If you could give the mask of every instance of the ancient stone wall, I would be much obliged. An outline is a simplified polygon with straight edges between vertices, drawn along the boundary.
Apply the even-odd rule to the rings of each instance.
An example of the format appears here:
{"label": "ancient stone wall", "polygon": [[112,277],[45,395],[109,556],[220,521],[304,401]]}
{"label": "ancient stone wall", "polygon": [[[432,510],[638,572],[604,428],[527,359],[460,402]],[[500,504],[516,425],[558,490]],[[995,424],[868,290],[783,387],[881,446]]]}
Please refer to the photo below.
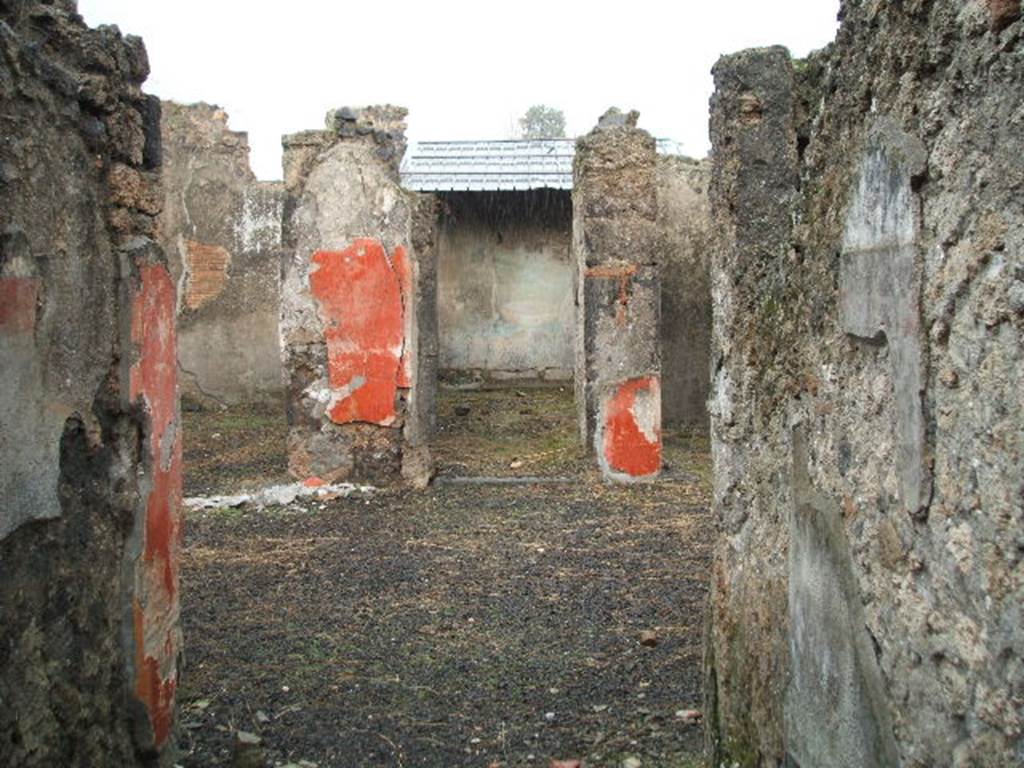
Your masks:
{"label": "ancient stone wall", "polygon": [[592,445],[604,475],[621,480],[656,476],[661,468],[660,319],[660,258],[663,240],[658,224],[656,144],[652,136],[636,127],[637,113],[623,114],[612,108],[590,134],[578,140],[574,164],[573,216],[573,250],[576,269],[577,312],[576,351],[574,373],[581,434],[586,445]]}
{"label": "ancient stone wall", "polygon": [[460,192],[443,194],[445,212],[439,247],[439,316],[441,325],[442,369],[464,378],[469,374],[481,380],[506,381],[524,379],[563,381],[571,379],[574,353],[574,318],[573,269],[571,259],[571,198],[566,190],[535,190],[515,192]]}
{"label": "ancient stone wall", "polygon": [[714,503],[720,529],[713,572],[706,690],[710,741],[716,765],[885,766],[1009,766],[1024,760],[1024,621],[1024,453],[1024,345],[1024,59],[1019,2],[948,1],[888,3],[846,0],[836,43],[805,61],[792,62],[784,48],[760,49],[724,57],[715,68],[712,201],[715,224],[712,415],[715,474]]}
{"label": "ancient stone wall", "polygon": [[175,289],[154,236],[162,198],[158,188],[160,102],[140,91],[149,69],[143,42],[109,27],[87,29],[71,2],[0,2],[0,377],[0,741],[0,764],[7,766],[148,765],[170,763],[180,646],[177,569],[180,525],[181,454],[175,360]]}
{"label": "ancient stone wall", "polygon": [[183,396],[227,404],[280,398],[284,388],[278,331],[280,280],[280,235],[284,185],[272,182],[258,182],[250,169],[247,134],[229,130],[226,112],[207,104],[182,105],[164,101],[162,117],[164,206],[160,221],[161,240],[178,290],[178,352]]}
{"label": "ancient stone wall", "polygon": [[421,324],[436,312],[436,211],[434,201],[400,189],[397,168],[404,150],[404,110],[393,107],[371,107],[359,110],[344,108],[329,112],[326,131],[310,131],[285,137],[285,181],[284,260],[280,326],[288,388],[290,470],[297,477],[331,481],[345,477],[384,484],[404,474],[411,483],[424,484],[429,476],[425,442],[417,443],[430,419],[422,410],[432,405],[433,376],[423,376],[436,362],[436,342],[426,339],[424,360],[420,359]]}
{"label": "ancient stone wall", "polygon": [[672,155],[659,155],[657,168],[658,190],[658,221],[664,236],[661,270],[662,419],[666,425],[706,430],[708,423],[706,402],[709,391],[711,335],[711,292],[710,279],[711,243],[710,205],[708,195],[711,163]]}

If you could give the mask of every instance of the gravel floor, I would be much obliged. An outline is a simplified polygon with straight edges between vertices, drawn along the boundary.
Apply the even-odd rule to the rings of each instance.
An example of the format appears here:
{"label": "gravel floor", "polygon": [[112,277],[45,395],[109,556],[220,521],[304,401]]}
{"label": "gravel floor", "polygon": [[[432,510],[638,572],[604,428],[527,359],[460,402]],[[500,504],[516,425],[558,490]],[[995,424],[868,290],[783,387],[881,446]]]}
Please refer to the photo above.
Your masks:
{"label": "gravel floor", "polygon": [[[706,441],[695,435],[675,435],[665,450],[670,465],[666,481],[626,487],[601,484],[574,446],[571,395],[555,391],[539,398],[533,392],[448,393],[443,397],[438,451],[443,475],[571,475],[574,482],[542,485],[436,484],[426,492],[382,491],[326,501],[303,500],[284,508],[208,510],[188,520],[182,570],[186,663],[180,694],[183,753],[178,761],[185,767],[230,765],[234,730],[260,735],[268,765],[369,766],[547,766],[552,759],[583,759],[586,766],[618,766],[633,756],[645,767],[700,765],[700,724],[676,713],[701,707],[700,657],[710,552]],[[186,413],[186,481],[190,493],[228,492],[283,478],[284,425],[273,409]]]}

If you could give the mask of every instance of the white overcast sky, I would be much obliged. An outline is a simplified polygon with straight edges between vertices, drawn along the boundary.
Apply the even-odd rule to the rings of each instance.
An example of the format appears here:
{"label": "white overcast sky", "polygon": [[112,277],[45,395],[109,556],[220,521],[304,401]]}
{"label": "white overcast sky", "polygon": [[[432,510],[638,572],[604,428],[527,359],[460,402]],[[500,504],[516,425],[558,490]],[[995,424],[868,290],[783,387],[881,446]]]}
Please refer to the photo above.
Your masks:
{"label": "white overcast sky", "polygon": [[410,108],[408,137],[415,140],[511,138],[518,119],[532,103],[562,108],[570,135],[586,133],[608,106],[640,110],[640,125],[657,136],[681,140],[685,153],[700,157],[708,152],[707,107],[712,88],[710,70],[719,55],[754,46],[781,44],[800,57],[834,39],[839,0],[720,0],[709,2],[514,0],[499,2],[449,0],[411,1],[292,0],[283,3],[254,0],[79,0],[79,11],[90,25],[116,23],[122,32],[142,35],[148,48],[152,71],[146,89],[166,99],[215,103],[229,111],[231,128],[249,132],[253,167],[260,179],[280,178],[280,135],[321,126],[328,108],[392,102]]}

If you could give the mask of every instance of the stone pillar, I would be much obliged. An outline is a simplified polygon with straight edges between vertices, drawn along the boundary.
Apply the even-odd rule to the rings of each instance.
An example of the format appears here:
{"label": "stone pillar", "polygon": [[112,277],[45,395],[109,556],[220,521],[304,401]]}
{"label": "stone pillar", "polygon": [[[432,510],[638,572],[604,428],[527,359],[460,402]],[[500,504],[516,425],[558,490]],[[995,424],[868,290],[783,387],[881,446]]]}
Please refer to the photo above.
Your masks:
{"label": "stone pillar", "polygon": [[574,165],[573,217],[573,249],[576,272],[577,316],[575,383],[581,435],[586,444],[592,446],[603,474],[609,479],[630,480],[655,477],[661,469],[660,318],[660,282],[656,147],[653,137],[636,127],[637,112],[624,115],[613,108],[601,118],[596,129],[578,141]]}
{"label": "stone pillar", "polygon": [[280,283],[280,248],[283,184],[276,182],[258,182],[250,168],[247,134],[228,130],[228,115],[218,107],[206,104],[184,105],[164,101],[162,115],[164,209],[161,216],[161,240],[178,289],[178,337],[182,395],[198,401],[224,404],[280,400],[284,387],[278,331]]}
{"label": "stone pillar", "polygon": [[430,408],[432,381],[422,381],[419,357],[420,315],[434,311],[436,300],[423,287],[432,285],[433,257],[427,252],[423,265],[414,249],[414,237],[428,250],[433,239],[425,225],[413,228],[420,198],[400,188],[397,168],[404,150],[404,109],[389,106],[334,110],[328,114],[327,129],[285,136],[286,211],[283,230],[285,246],[280,328],[288,387],[289,469],[297,478],[330,481],[348,479],[387,484],[404,475],[414,485],[424,485],[429,477],[421,408]]}
{"label": "stone pillar", "polygon": [[178,621],[178,555],[180,535],[181,441],[176,379],[175,288],[155,237],[159,209],[160,103],[140,90],[149,66],[142,41],[111,28],[87,29],[71,2],[24,2],[0,6],[0,115],[4,118],[0,158],[0,571],[0,765],[168,765],[173,759],[174,704],[181,639]]}
{"label": "stone pillar", "polygon": [[[782,701],[772,694],[786,665],[786,634],[781,617],[788,615],[784,553],[790,545],[786,527],[768,515],[754,515],[748,494],[747,466],[769,445],[780,451],[763,424],[755,424],[743,410],[756,396],[765,365],[761,360],[772,333],[773,308],[761,309],[765,276],[784,269],[791,249],[793,214],[798,182],[797,134],[795,120],[793,67],[787,51],[780,47],[746,51],[720,59],[714,70],[716,90],[710,106],[713,172],[710,192],[716,241],[712,265],[714,308],[710,418],[715,463],[714,508],[724,539],[746,530],[775,555],[767,563],[758,558],[759,571],[736,572],[730,559],[734,555],[726,541],[721,541],[713,564],[710,629],[705,650],[708,675],[705,685],[706,706],[713,714],[707,751],[717,759],[761,751],[781,759],[785,751]],[[733,652],[730,638],[739,635],[741,622],[746,639],[759,653]],[[754,604],[780,621],[744,621],[743,616]],[[784,460],[777,471],[787,471]]]}

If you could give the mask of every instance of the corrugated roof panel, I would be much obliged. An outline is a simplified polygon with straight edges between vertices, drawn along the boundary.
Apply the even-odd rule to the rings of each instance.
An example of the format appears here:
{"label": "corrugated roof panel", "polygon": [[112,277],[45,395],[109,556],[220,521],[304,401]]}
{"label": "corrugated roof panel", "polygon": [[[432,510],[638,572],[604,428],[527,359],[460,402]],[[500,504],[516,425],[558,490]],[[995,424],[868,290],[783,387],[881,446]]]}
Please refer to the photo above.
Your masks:
{"label": "corrugated roof panel", "polygon": [[[572,190],[572,167],[575,150],[575,139],[546,139],[540,140],[439,141],[412,142],[409,146],[401,164],[402,186],[414,191],[519,191],[546,188]],[[663,154],[679,154],[679,143],[665,139],[658,139],[658,151]]]}

